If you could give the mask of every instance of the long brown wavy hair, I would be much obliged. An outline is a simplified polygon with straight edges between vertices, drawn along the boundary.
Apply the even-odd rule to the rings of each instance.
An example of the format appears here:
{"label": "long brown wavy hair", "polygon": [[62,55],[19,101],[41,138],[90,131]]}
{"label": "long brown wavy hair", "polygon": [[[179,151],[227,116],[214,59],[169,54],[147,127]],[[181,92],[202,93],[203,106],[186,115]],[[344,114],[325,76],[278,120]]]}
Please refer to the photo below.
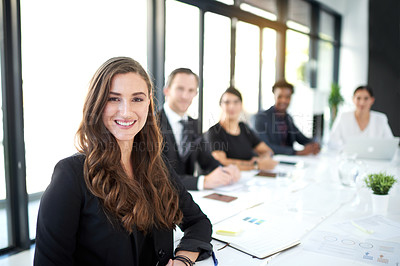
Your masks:
{"label": "long brown wavy hair", "polygon": [[[151,96],[152,88],[152,83],[148,75],[139,63],[128,57],[116,57],[108,60],[96,71],[90,83],[83,110],[83,118],[76,135],[76,145],[79,151],[86,155],[84,166],[84,179],[89,191],[99,199],[108,217],[119,220],[124,228],[131,233],[134,227],[146,233],[153,227],[172,229],[181,222],[183,216],[179,206],[178,193],[169,180],[169,173],[161,157],[162,147],[162,136],[156,122],[153,100]],[[110,93],[111,81],[116,74],[122,74],[131,72],[139,74],[147,84],[150,101],[147,120],[143,128],[134,138],[131,157],[134,174],[134,178],[129,178],[124,169],[121,162],[121,151],[116,139],[105,126],[102,120],[102,115]]]}

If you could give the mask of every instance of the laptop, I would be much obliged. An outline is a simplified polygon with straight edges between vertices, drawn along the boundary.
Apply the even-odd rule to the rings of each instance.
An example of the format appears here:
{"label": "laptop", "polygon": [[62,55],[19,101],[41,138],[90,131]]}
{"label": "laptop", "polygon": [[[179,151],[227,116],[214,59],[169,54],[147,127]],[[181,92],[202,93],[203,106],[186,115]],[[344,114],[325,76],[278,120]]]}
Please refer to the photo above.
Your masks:
{"label": "laptop", "polygon": [[357,158],[364,159],[389,160],[393,158],[398,148],[400,137],[387,138],[383,139],[384,138],[363,138],[357,137],[359,138],[350,138],[344,147],[344,152],[350,154],[357,154]]}

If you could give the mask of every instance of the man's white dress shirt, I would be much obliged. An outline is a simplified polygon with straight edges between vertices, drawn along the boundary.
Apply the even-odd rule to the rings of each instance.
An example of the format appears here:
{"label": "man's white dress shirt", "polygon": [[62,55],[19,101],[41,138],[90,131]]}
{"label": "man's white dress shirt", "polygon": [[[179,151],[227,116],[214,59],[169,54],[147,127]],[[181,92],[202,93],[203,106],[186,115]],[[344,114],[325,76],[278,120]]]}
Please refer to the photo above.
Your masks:
{"label": "man's white dress shirt", "polygon": [[[166,101],[163,106],[164,111],[168,119],[168,121],[172,129],[177,145],[179,146],[181,145],[181,141],[183,125],[179,122],[182,120],[188,120],[188,117],[186,113],[182,116],[181,116],[172,110],[167,103]],[[200,175],[198,179],[197,186],[198,190],[203,190],[204,188],[204,175]]]}

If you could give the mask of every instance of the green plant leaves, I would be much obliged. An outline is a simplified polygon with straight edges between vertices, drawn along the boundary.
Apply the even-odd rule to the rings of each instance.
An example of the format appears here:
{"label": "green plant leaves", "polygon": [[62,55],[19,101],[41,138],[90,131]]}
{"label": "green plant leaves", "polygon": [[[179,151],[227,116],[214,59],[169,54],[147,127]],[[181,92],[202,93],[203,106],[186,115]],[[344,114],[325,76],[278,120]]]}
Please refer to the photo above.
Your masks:
{"label": "green plant leaves", "polygon": [[391,175],[387,175],[386,172],[382,172],[374,174],[369,174],[365,180],[367,187],[371,188],[374,194],[381,195],[387,195],[389,191],[393,184],[397,182],[397,180]]}
{"label": "green plant leaves", "polygon": [[337,84],[332,82],[331,89],[328,101],[330,107],[334,106],[336,107],[342,103],[344,102],[344,100],[340,92],[340,86]]}

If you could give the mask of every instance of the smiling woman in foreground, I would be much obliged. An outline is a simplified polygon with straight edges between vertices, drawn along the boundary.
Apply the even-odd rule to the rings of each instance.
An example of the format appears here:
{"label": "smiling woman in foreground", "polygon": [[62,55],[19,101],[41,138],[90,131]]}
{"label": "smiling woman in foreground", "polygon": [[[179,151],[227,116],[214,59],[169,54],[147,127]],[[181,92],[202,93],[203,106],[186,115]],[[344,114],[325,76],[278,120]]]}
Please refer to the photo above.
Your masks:
{"label": "smiling woman in foreground", "polygon": [[[139,63],[130,58],[119,57],[108,60],[97,71],[91,81],[83,112],[83,119],[76,135],[79,153],[60,161],[55,167],[51,183],[43,195],[38,216],[36,245],[34,265],[167,265],[189,265],[197,259],[204,259],[211,255],[211,224],[183,186],[173,170],[165,164],[161,156],[161,136],[154,115],[152,95],[152,85],[148,75]],[[173,255],[173,230],[178,225],[185,233]]]}

